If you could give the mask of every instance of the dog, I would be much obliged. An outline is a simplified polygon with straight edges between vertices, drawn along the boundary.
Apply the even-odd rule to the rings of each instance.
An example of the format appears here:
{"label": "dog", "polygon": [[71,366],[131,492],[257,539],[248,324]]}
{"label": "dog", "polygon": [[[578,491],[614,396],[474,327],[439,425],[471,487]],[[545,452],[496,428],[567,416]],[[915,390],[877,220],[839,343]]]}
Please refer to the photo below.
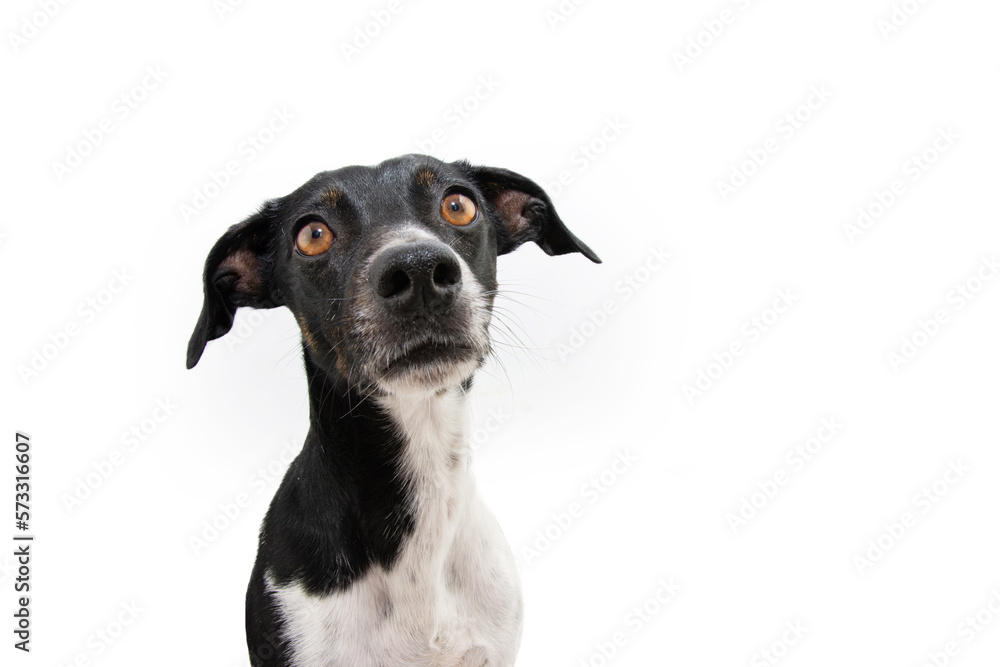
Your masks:
{"label": "dog", "polygon": [[535,182],[508,170],[407,154],[372,167],[352,166],[318,174],[289,195],[265,202],[258,212],[230,228],[211,249],[204,268],[204,304],[187,349],[187,368],[195,367],[208,343],[230,331],[237,308],[289,308],[300,326],[311,422],[302,450],[292,462],[269,507],[260,529],[258,551],[246,596],[246,633],[253,667],[507,666],[514,663],[522,632],[522,601],[513,555],[495,518],[477,497],[469,465],[470,447],[466,399],[474,373],[492,350],[488,330],[497,289],[496,258],[531,240],[549,255],[580,253],[597,264],[602,260],[564,226],[547,194]]}

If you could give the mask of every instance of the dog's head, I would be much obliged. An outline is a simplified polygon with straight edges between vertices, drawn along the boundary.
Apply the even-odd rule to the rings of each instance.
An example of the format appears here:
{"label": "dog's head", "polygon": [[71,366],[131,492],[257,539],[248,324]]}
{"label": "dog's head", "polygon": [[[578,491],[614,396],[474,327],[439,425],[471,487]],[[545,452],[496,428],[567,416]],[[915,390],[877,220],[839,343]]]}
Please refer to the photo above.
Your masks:
{"label": "dog's head", "polygon": [[266,202],[257,214],[230,228],[209,253],[204,270],[205,303],[188,347],[187,367],[195,366],[208,342],[230,331],[237,307],[269,308],[287,305],[300,324],[306,355],[330,376],[351,386],[390,393],[435,391],[461,382],[471,376],[489,351],[488,327],[496,287],[496,257],[532,240],[551,256],[578,251],[596,263],[599,257],[565,227],[548,197],[537,184],[509,170],[472,166],[464,162],[445,163],[427,156],[408,155],[371,167],[350,167],[318,174],[288,196]]}

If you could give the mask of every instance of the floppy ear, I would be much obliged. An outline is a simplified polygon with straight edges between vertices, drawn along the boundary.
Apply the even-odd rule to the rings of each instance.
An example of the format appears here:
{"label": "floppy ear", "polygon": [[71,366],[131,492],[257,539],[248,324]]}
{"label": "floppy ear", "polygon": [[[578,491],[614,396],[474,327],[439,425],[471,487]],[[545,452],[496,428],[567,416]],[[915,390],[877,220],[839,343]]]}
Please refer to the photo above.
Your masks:
{"label": "floppy ear", "polygon": [[271,308],[282,305],[273,293],[271,277],[273,262],[273,244],[277,205],[276,201],[269,201],[259,211],[242,222],[231,227],[216,243],[208,255],[204,271],[204,304],[199,318],[189,342],[187,353],[187,369],[193,368],[200,358],[207,343],[224,335],[232,328],[235,312],[238,307]]}
{"label": "floppy ear", "polygon": [[468,167],[469,174],[487,198],[500,220],[497,231],[498,254],[508,253],[527,241],[533,241],[549,255],[559,255],[578,251],[595,263],[601,263],[600,259],[588,246],[569,231],[559,217],[548,195],[535,182],[507,169],[484,167]]}

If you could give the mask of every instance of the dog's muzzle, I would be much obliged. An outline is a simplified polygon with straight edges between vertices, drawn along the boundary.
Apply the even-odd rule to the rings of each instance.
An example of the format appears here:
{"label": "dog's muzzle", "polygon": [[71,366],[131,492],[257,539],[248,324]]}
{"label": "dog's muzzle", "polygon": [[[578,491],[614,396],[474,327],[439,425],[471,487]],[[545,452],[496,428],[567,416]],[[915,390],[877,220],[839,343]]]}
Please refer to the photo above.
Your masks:
{"label": "dog's muzzle", "polygon": [[389,244],[378,251],[369,264],[365,278],[366,305],[361,309],[363,325],[357,332],[359,351],[368,360],[364,370],[386,387],[437,388],[462,381],[476,369],[489,350],[487,327],[490,313],[482,297],[482,289],[454,251],[447,245],[432,238],[418,238]]}

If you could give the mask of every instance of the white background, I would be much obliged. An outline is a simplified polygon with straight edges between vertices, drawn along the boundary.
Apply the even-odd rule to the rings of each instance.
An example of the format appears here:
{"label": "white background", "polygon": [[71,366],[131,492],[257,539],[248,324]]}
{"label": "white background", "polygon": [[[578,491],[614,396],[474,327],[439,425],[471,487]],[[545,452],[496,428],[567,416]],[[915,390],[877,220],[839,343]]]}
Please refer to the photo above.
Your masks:
{"label": "white background", "polygon": [[[298,450],[308,423],[296,325],[287,311],[240,314],[233,334],[210,344],[196,370],[184,370],[185,346],[201,307],[201,268],[213,241],[267,198],[286,194],[317,171],[415,152],[511,168],[549,187],[563,220],[605,260],[596,266],[579,255],[550,258],[532,246],[500,260],[506,320],[521,340],[480,375],[474,399],[479,485],[518,556],[527,604],[520,665],[766,665],[765,649],[783,665],[925,665],[995,665],[1000,653],[1000,467],[996,424],[1000,286],[985,262],[1000,253],[996,206],[1000,5],[984,0],[893,4],[889,1],[587,2],[556,18],[557,2],[405,1],[357,54],[343,51],[388,4],[245,1],[227,12],[209,0],[157,4],[103,1],[55,4],[13,0],[3,7],[3,213],[0,217],[0,270],[5,293],[3,398],[3,542],[10,540],[14,431],[33,436],[33,652],[13,650],[13,546],[0,549],[4,665],[246,665],[242,606],[260,522],[288,455]],[[816,434],[824,419],[843,425],[803,466],[786,457]],[[212,179],[230,160],[240,169],[219,189]],[[625,452],[636,460],[622,473],[605,472]],[[277,133],[268,128],[276,110],[294,116]],[[660,581],[681,587],[665,604]],[[878,214],[856,229],[859,207]],[[771,312],[781,290],[794,305]],[[66,173],[70,152],[88,153]]]}

